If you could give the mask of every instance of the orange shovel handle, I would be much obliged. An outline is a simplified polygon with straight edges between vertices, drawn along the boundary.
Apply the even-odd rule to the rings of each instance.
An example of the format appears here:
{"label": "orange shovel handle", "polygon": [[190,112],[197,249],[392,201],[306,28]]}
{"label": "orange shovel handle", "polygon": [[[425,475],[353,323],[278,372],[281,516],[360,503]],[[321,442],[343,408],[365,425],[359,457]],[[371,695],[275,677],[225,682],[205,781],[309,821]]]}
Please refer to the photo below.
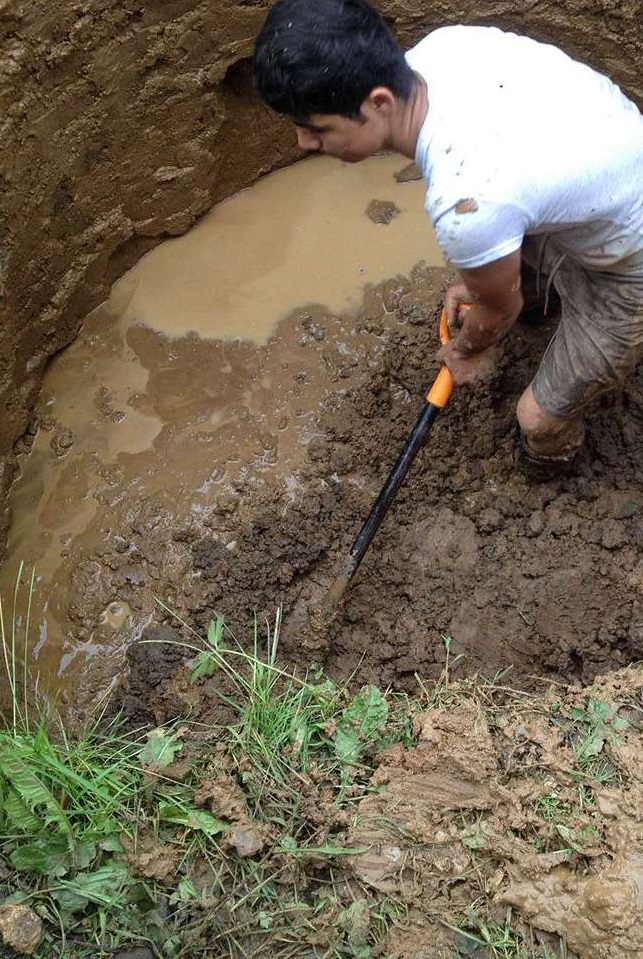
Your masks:
{"label": "orange shovel handle", "polygon": [[[454,383],[451,374],[446,365],[442,365],[436,378],[426,397],[427,402],[442,409],[446,406],[450,398],[454,388]],[[451,339],[446,311],[447,310],[443,310],[440,321],[439,333],[441,342],[444,346]]]}
{"label": "orange shovel handle", "polygon": [[[351,580],[358,568],[393,500],[415,459],[418,452],[425,443],[428,432],[451,396],[454,386],[453,378],[444,364],[426,397],[427,402],[421,411],[418,418],[369,515],[351,548],[349,556],[329,591],[321,613],[323,619],[328,620],[332,617]],[[451,340],[446,312],[443,311],[440,323],[440,339],[444,345]]]}

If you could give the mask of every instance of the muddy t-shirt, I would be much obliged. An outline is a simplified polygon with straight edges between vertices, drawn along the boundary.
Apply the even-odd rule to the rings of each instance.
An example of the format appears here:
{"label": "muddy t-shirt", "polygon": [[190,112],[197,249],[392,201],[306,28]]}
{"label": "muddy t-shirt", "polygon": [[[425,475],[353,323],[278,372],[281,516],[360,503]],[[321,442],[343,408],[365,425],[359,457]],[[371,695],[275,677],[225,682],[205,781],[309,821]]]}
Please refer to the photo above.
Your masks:
{"label": "muddy t-shirt", "polygon": [[606,77],[570,58],[558,48],[494,28],[456,26],[437,29],[406,54],[408,63],[427,81],[429,108],[417,142],[416,161],[427,181],[426,208],[445,256],[456,268],[476,268],[518,250],[525,234],[555,234],[556,245],[589,269],[619,272],[643,272],[643,117],[634,104]]}

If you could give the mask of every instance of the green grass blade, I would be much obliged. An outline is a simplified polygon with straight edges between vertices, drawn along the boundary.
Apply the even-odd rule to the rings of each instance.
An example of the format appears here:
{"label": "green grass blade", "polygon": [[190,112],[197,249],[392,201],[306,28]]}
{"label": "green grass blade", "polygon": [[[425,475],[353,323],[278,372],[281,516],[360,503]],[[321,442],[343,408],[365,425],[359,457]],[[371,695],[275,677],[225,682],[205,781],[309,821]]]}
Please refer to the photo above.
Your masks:
{"label": "green grass blade", "polygon": [[72,847],[74,842],[69,823],[63,810],[51,792],[25,763],[12,744],[6,743],[0,746],[0,772],[11,784],[13,788],[32,813],[36,813],[39,807],[43,807],[46,811],[46,818],[48,822],[56,823],[67,836]]}

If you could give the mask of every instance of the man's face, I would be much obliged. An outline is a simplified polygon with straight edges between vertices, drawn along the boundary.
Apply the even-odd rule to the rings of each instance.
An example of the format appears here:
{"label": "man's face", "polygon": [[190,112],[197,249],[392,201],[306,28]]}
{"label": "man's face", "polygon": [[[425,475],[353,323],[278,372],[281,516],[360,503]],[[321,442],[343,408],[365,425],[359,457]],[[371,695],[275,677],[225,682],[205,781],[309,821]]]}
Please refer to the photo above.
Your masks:
{"label": "man's face", "polygon": [[355,163],[375,154],[385,148],[387,131],[381,117],[374,115],[371,111],[363,109],[360,118],[353,119],[338,115],[314,114],[304,123],[296,124],[297,135],[299,146],[303,149],[322,153],[350,163]]}

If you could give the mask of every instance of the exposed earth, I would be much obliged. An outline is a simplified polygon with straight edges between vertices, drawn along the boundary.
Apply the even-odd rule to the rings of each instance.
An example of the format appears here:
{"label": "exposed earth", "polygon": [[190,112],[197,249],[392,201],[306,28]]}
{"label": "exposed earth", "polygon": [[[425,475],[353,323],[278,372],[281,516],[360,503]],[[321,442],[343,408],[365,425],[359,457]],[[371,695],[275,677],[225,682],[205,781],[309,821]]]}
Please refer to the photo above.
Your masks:
{"label": "exposed earth", "polygon": [[[335,677],[413,690],[416,676],[435,677],[441,669],[443,636],[451,635],[462,673],[482,672],[486,677],[510,668],[512,683],[530,687],[535,675],[588,683],[598,674],[639,659],[643,642],[643,611],[641,605],[643,532],[640,429],[643,409],[638,377],[621,393],[603,401],[589,416],[588,449],[570,477],[538,485],[525,479],[514,461],[514,408],[521,389],[528,381],[554,327],[535,329],[519,325],[506,342],[505,353],[492,383],[458,391],[435,428],[346,596],[345,604],[323,647],[304,629],[288,629],[288,613],[305,602],[314,610],[337,571],[417,415],[435,347],[442,275],[418,271],[412,281],[373,297],[372,306],[353,323],[360,332],[357,350],[341,352],[325,341],[338,343],[337,319],[319,314],[300,317],[301,330],[323,330],[324,339],[307,336],[302,348],[309,370],[326,364],[340,389],[327,393],[295,487],[256,490],[250,476],[232,497],[215,503],[206,534],[196,525],[174,531],[166,562],[179,553],[199,600],[181,603],[180,612],[202,629],[220,611],[239,637],[251,637],[254,614],[272,619],[277,602],[283,604],[285,621],[281,649],[285,662],[302,666],[318,659]],[[112,552],[105,557],[106,575],[120,577],[129,605],[136,603],[136,587],[127,588],[127,554]],[[145,521],[139,518],[126,539],[145,557]],[[394,320],[384,333],[380,313],[386,300]]]}
{"label": "exposed earth", "polygon": [[[643,507],[640,430],[643,412],[640,376],[590,411],[587,449],[569,477],[539,484],[524,478],[514,459],[514,408],[554,328],[518,325],[508,339],[492,382],[458,390],[434,429],[349,590],[339,615],[323,640],[300,625],[324,597],[414,422],[433,374],[444,271],[419,267],[406,279],[399,277],[370,292],[356,315],[336,316],[320,307],[295,311],[264,348],[176,339],[170,368],[150,364],[150,381],[135,407],[145,415],[180,402],[173,440],[182,456],[164,471],[163,452],[170,442],[166,428],[154,444],[154,460],[146,450],[99,468],[92,494],[101,517],[64,549],[66,575],[49,604],[69,602],[67,635],[111,655],[94,657],[86,680],[93,694],[121,669],[124,647],[151,622],[167,619],[155,596],[201,631],[220,612],[243,643],[252,642],[255,614],[262,623],[283,606],[282,657],[290,667],[319,662],[336,678],[413,690],[416,676],[435,677],[441,668],[441,637],[449,635],[463,675],[511,670],[511,682],[529,688],[534,675],[581,682],[640,658],[643,645]],[[237,412],[243,427],[221,425],[214,432],[203,421],[218,401],[211,372],[222,359],[241,371]],[[130,329],[128,346],[145,358],[164,348],[163,339],[143,327]],[[93,460],[83,457],[64,487],[69,496],[86,495]],[[50,457],[64,456],[74,440],[54,425]],[[192,473],[209,478],[196,501],[185,496]],[[205,350],[206,363],[193,364],[196,349]],[[177,704],[168,702],[165,715],[174,715]]]}
{"label": "exposed earth", "polygon": [[[586,448],[568,476],[539,484],[525,477],[515,459],[515,406],[556,326],[515,326],[491,382],[457,390],[422,452],[326,634],[308,628],[415,420],[436,369],[437,325],[449,273],[430,262],[368,285],[362,300],[347,309],[301,300],[262,341],[212,339],[188,326],[164,333],[145,320],[119,323],[123,302],[86,319],[83,346],[61,353],[115,279],[162,240],[185,233],[212,204],[298,155],[288,124],[268,115],[253,97],[249,56],[267,1],[108,2],[44,4],[0,3],[0,99],[6,115],[1,138],[0,310],[3,320],[0,390],[6,414],[0,426],[0,548],[10,527],[6,494],[15,476],[35,466],[28,484],[17,486],[1,595],[10,598],[16,559],[64,571],[36,609],[33,649],[44,688],[49,680],[71,725],[83,722],[104,694],[131,730],[185,718],[187,723],[235,723],[227,686],[191,676],[195,637],[222,615],[244,650],[261,649],[278,608],[284,609],[278,663],[299,675],[332,676],[347,698],[376,687],[412,697],[387,748],[390,723],[367,741],[358,778],[316,762],[296,779],[293,822],[281,822],[283,794],[276,790],[265,818],[263,771],[210,730],[172,771],[195,805],[223,821],[220,883],[189,872],[177,853],[176,832],[142,834],[120,851],[130,873],[155,888],[154,935],[107,953],[121,959],[151,959],[165,949],[166,926],[182,924],[176,955],[461,959],[634,959],[642,955],[643,861],[641,722],[643,630],[643,372],[589,410]],[[440,2],[421,10],[403,0],[383,0],[381,7],[407,46],[439,22],[490,22],[554,42],[613,76],[641,104],[641,20],[638,0]],[[0,939],[19,953],[31,953],[53,914],[4,901],[11,871],[3,860]],[[407,227],[409,212],[392,189],[370,193],[359,214],[380,237]],[[11,540],[34,520],[36,505],[45,548],[20,556]],[[264,248],[278,260],[285,238],[276,219],[266,218]],[[60,405],[42,376],[56,367],[74,388]],[[392,179],[411,190],[417,172],[400,161]],[[330,723],[320,750],[328,761],[338,729]],[[274,913],[257,911],[267,890],[277,903]],[[125,356],[125,373],[111,376]]]}
{"label": "exposed earth", "polygon": [[[347,322],[319,311],[292,318],[280,335],[302,335],[300,378],[313,377],[320,369],[336,381],[337,391],[328,389],[307,445],[307,459],[286,483],[267,488],[261,473],[247,473],[220,496],[213,496],[202,518],[177,526],[166,492],[127,504],[127,523],[75,569],[72,585],[78,584],[79,608],[87,614],[116,595],[134,611],[153,610],[153,592],[201,630],[220,611],[240,638],[251,641],[254,612],[272,619],[278,602],[283,604],[286,624],[280,649],[287,664],[304,666],[317,659],[336,677],[415,690],[414,674],[433,678],[441,670],[443,634],[452,635],[454,654],[464,653],[459,669],[465,674],[512,669],[511,682],[529,686],[534,675],[587,682],[599,673],[640,658],[643,639],[640,462],[641,397],[635,380],[622,394],[606,400],[590,414],[588,452],[571,478],[531,485],[513,463],[513,412],[518,394],[533,369],[551,331],[518,326],[509,339],[495,381],[472,391],[460,389],[435,429],[349,591],[325,648],[307,648],[307,631],[288,630],[288,614],[303,599],[314,606],[332,580],[416,416],[435,347],[441,273],[418,271],[412,280],[383,289],[351,324],[359,336],[342,339]],[[156,690],[163,672],[157,658],[137,675],[136,705]],[[175,715],[180,705],[171,686],[153,708],[158,720]],[[390,310],[386,332],[381,318],[385,302]],[[341,352],[339,343],[356,345]]]}

